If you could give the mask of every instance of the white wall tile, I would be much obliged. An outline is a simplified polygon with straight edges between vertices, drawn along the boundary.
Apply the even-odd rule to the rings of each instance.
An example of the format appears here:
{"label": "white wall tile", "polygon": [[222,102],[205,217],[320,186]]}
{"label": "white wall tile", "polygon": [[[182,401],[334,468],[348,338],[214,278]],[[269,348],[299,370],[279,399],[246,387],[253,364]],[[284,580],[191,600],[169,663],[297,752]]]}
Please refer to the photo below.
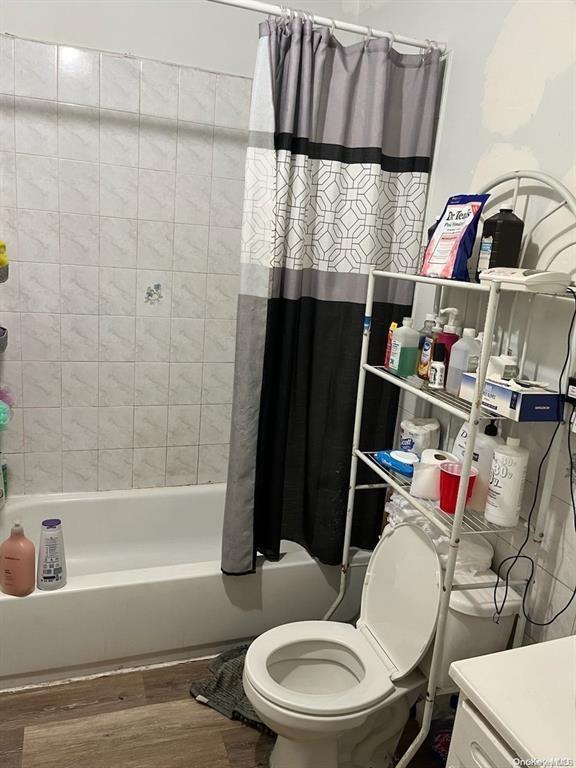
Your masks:
{"label": "white wall tile", "polygon": [[100,328],[99,349],[100,360],[111,362],[129,362],[134,360],[135,350],[135,317],[101,316],[99,328]]}
{"label": "white wall tile", "polygon": [[112,110],[100,110],[100,158],[103,163],[132,166],[138,166],[139,138],[139,119],[137,114]]}
{"label": "white wall tile", "polygon": [[229,128],[216,127],[214,131],[213,174],[216,177],[239,179],[244,179],[246,155],[246,151],[248,140],[247,132]]}
{"label": "white wall tile", "polygon": [[235,322],[231,320],[210,320],[206,325],[204,360],[206,362],[233,362],[235,354]]}
{"label": "white wall tile", "polygon": [[171,322],[170,362],[201,362],[203,359],[204,345],[204,320],[199,319],[177,318],[173,318]]}
{"label": "white wall tile", "polygon": [[170,346],[171,322],[169,318],[139,317],[136,320],[136,360],[142,362],[165,362],[169,360],[170,356]]}
{"label": "white wall tile", "polygon": [[227,476],[229,444],[223,444],[221,445],[200,445],[199,450],[198,473],[198,483],[215,483],[226,482]]}
{"label": "white wall tile", "polygon": [[63,489],[64,493],[71,492],[86,492],[98,490],[98,452],[95,450],[83,450],[81,451],[64,451],[62,455],[62,467]]}
{"label": "white wall tile", "polygon": [[237,180],[214,178],[212,181],[212,192],[210,200],[210,224],[226,227],[232,227],[239,228],[242,223],[242,210],[244,189],[241,181]]}
{"label": "white wall tile", "polygon": [[179,104],[178,111],[179,119],[188,121],[213,124],[214,117],[216,88],[216,75],[212,73],[181,66],[180,71]]}
{"label": "white wall tile", "polygon": [[207,272],[208,239],[209,231],[208,226],[182,224],[176,223],[174,231],[174,269],[180,271],[201,272]]}
{"label": "white wall tile", "polygon": [[11,495],[21,494],[25,493],[25,479],[24,454],[10,453],[12,454],[5,453],[4,456],[8,465],[8,494]]}
{"label": "white wall tile", "polygon": [[206,319],[235,319],[237,311],[237,301],[239,289],[239,277],[235,275],[208,275],[207,281],[206,302]]}
{"label": "white wall tile", "polygon": [[155,448],[138,448],[134,450],[133,483],[133,488],[145,488],[161,486],[165,484],[166,468],[166,447],[157,447]]}
{"label": "white wall tile", "polygon": [[60,213],[60,259],[63,264],[73,264],[90,266],[98,264],[99,252],[99,220],[98,216],[76,214]]}
{"label": "white wall tile", "polygon": [[178,67],[156,61],[142,60],[142,77],[141,110],[143,114],[172,118],[177,117],[178,103]]}
{"label": "white wall tile", "polygon": [[176,187],[175,220],[180,223],[191,224],[199,224],[208,225],[210,216],[211,178],[206,176],[198,176],[186,174],[177,174]]}
{"label": "white wall tile", "polygon": [[197,404],[201,402],[202,394],[202,371],[203,367],[202,363],[170,363],[170,374],[169,401],[170,405],[178,405]]}
{"label": "white wall tile", "polygon": [[0,324],[8,330],[8,346],[3,356],[3,361],[19,360],[22,356],[21,318],[20,313],[14,312],[0,312]]}
{"label": "white wall tile", "polygon": [[207,271],[214,274],[239,274],[240,270],[241,236],[241,230],[234,228],[210,227],[208,251],[208,266]]}
{"label": "white wall tile", "polygon": [[99,106],[99,91],[100,57],[97,52],[75,48],[60,46],[58,53],[58,97],[60,101],[92,106]]}
{"label": "white wall tile", "polygon": [[202,404],[228,404],[232,402],[234,367],[233,363],[205,363],[203,368],[202,399]]}
{"label": "white wall tile", "polygon": [[166,486],[190,485],[197,483],[198,446],[182,446],[178,447],[168,447],[166,458]]}
{"label": "white wall tile", "polygon": [[176,149],[177,127],[176,121],[163,118],[141,115],[140,122],[139,164],[142,168],[173,172],[176,168]]}
{"label": "white wall tile", "polygon": [[13,95],[0,94],[0,151],[15,152],[15,99]]}
{"label": "white wall tile", "polygon": [[57,91],[57,46],[16,38],[15,43],[15,91],[17,95],[49,99],[56,99]]}
{"label": "white wall tile", "polygon": [[60,408],[39,408],[24,408],[24,443],[26,452],[55,451],[60,451],[62,446],[61,425],[61,412]]}
{"label": "white wall tile", "polygon": [[172,269],[174,240],[174,222],[144,221],[138,221],[138,268],[168,270]]}
{"label": "white wall tile", "polygon": [[99,113],[96,108],[64,104],[58,104],[58,153],[61,158],[91,162],[99,162]]}
{"label": "white wall tile", "polygon": [[101,74],[100,103],[103,108],[135,112],[139,111],[140,97],[140,62],[132,58],[102,54],[101,59]]}
{"label": "white wall tile", "polygon": [[100,212],[102,216],[136,218],[138,207],[138,169],[114,165],[102,165],[100,176]]}
{"label": "white wall tile", "polygon": [[128,489],[132,487],[133,450],[98,450],[98,489],[103,491],[110,490]]}
{"label": "white wall tile", "polygon": [[57,106],[56,102],[22,97],[15,97],[15,143],[17,152],[47,156],[57,154],[58,142],[58,125]]}
{"label": "white wall tile", "polygon": [[65,451],[71,451],[97,449],[98,445],[98,407],[66,407],[62,409],[62,449]]}
{"label": "white wall tile", "polygon": [[98,314],[98,291],[99,283],[97,267],[87,266],[67,265],[61,267],[61,313],[66,314]]}
{"label": "white wall tile", "polygon": [[23,422],[23,408],[14,408],[12,414],[12,418],[8,425],[6,430],[3,434],[3,444],[2,442],[3,451],[10,452],[22,452],[24,449]]}
{"label": "white wall tile", "polygon": [[26,493],[56,493],[62,491],[62,453],[51,452],[29,453],[25,454],[25,485]]}
{"label": "white wall tile", "polygon": [[62,406],[94,406],[98,405],[98,381],[99,375],[97,362],[64,362],[62,365]]}
{"label": "white wall tile", "polygon": [[133,443],[134,408],[131,406],[119,406],[117,407],[100,407],[98,410],[98,446],[102,449],[131,448]]}
{"label": "white wall tile", "polygon": [[192,123],[180,121],[178,125],[178,148],[177,169],[178,173],[201,175],[212,175],[213,130],[213,126],[200,123]]}
{"label": "white wall tile", "polygon": [[0,367],[0,371],[2,378],[2,388],[8,390],[11,396],[15,407],[22,404],[22,363],[19,361],[11,361],[3,359]]}
{"label": "white wall tile", "polygon": [[135,386],[134,401],[136,405],[168,405],[168,392],[170,367],[168,363],[136,363],[135,372]]}
{"label": "white wall tile", "polygon": [[231,413],[231,405],[223,404],[218,405],[202,405],[201,410],[200,444],[221,444],[229,442]]}
{"label": "white wall tile", "polygon": [[[0,152],[0,200],[3,206],[7,206],[15,207],[17,203],[16,162],[16,156],[11,152]],[[26,168],[21,169],[21,175],[27,187],[26,191],[28,200],[32,199],[37,202],[37,196],[32,194],[28,180],[28,172]],[[26,195],[19,200],[18,205],[25,208]]]}
{"label": "white wall tile", "polygon": [[[13,261],[19,258],[18,253],[18,228],[17,224],[18,214],[18,209],[15,207],[0,207],[0,226],[2,229],[4,241],[6,242],[10,256]],[[15,157],[6,153],[0,153],[0,159],[2,155]],[[0,176],[0,190],[2,186],[2,179]]]}
{"label": "white wall tile", "polygon": [[128,315],[133,316],[135,312],[136,288],[136,269],[120,269],[105,267],[100,267],[100,314],[107,315]]}
{"label": "white wall tile", "polygon": [[60,360],[60,314],[22,313],[21,318],[21,329],[22,359],[30,361],[49,361]]}
{"label": "white wall tile", "polygon": [[55,313],[60,311],[60,267],[56,264],[25,262],[20,265],[21,284],[20,289],[20,309],[25,312],[38,312]]}
{"label": "white wall tile", "polygon": [[206,274],[190,272],[174,272],[173,281],[172,316],[177,317],[204,318],[206,315]]}
{"label": "white wall tile", "polygon": [[101,217],[100,222],[100,265],[112,267],[136,267],[137,242],[137,230],[138,224],[135,219],[109,218]]}
{"label": "white wall tile", "polygon": [[169,406],[168,413],[168,427],[167,444],[170,446],[180,446],[197,445],[199,440],[200,420],[200,406],[196,405],[180,405],[176,406]]}
{"label": "white wall tile", "polygon": [[249,122],[251,83],[249,79],[219,74],[217,77],[215,107],[215,125],[227,127],[247,129]]}
{"label": "white wall tile", "polygon": [[[57,211],[59,206],[58,177],[58,160],[54,158],[43,157],[30,155],[16,155],[17,200],[19,208],[26,208]],[[9,197],[3,197],[4,204],[10,205]]]}
{"label": "white wall tile", "polygon": [[61,366],[55,362],[22,362],[23,389],[22,404],[27,407],[57,407],[61,405]]}
{"label": "white wall tile", "polygon": [[163,221],[173,221],[174,217],[175,183],[175,174],[167,171],[161,171],[141,169],[139,175],[138,206],[138,214],[141,219],[149,219]]}
{"label": "white wall tile", "polygon": [[168,271],[137,269],[137,288],[136,315],[141,316],[169,317],[171,312],[172,284],[172,272]]}
{"label": "white wall tile", "polygon": [[60,187],[60,210],[69,213],[98,214],[100,206],[99,195],[99,180],[100,172],[98,164],[79,161],[60,159],[60,175],[59,179]]}
{"label": "white wall tile", "polygon": [[115,362],[109,363],[101,362],[99,365],[99,404],[102,406],[109,406],[134,405],[134,363],[128,362]]}
{"label": "white wall tile", "polygon": [[7,94],[14,94],[14,39],[0,34],[0,92]]}
{"label": "white wall tile", "polygon": [[61,352],[63,361],[80,362],[98,361],[98,338],[99,334],[98,317],[93,315],[61,315]]}
{"label": "white wall tile", "polygon": [[60,259],[59,252],[59,215],[55,212],[20,209],[18,213],[18,260],[23,261],[58,263]]}
{"label": "white wall tile", "polygon": [[2,284],[1,301],[0,305],[3,311],[16,312],[20,310],[20,272],[21,264],[17,262],[11,262],[9,269],[9,279],[6,283]]}
{"label": "white wall tile", "polygon": [[155,406],[149,405],[137,406],[134,409],[134,446],[138,448],[166,446],[166,441],[168,407],[164,405]]}

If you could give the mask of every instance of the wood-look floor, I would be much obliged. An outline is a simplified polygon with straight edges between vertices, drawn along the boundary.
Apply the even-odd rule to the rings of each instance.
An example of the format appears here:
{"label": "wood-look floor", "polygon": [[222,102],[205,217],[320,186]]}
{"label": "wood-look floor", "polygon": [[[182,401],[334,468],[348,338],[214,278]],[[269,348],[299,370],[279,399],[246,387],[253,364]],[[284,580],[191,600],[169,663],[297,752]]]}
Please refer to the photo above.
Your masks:
{"label": "wood-look floor", "polygon": [[[139,671],[12,693],[0,694],[0,768],[256,768],[267,766],[273,739],[238,723],[232,722],[210,709],[194,701],[188,693],[191,681],[206,677],[207,662],[188,662],[179,665],[146,671]],[[422,754],[413,768],[435,768],[438,764],[430,754]]]}

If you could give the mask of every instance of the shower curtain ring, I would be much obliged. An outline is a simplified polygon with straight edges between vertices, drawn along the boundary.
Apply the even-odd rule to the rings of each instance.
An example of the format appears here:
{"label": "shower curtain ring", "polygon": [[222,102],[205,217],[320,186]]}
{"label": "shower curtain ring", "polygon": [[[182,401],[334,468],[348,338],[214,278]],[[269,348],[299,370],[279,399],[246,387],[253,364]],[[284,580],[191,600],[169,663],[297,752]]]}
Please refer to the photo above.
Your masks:
{"label": "shower curtain ring", "polygon": [[389,40],[389,48],[392,48],[396,41],[396,38],[394,33],[393,32],[389,32],[387,35]]}
{"label": "shower curtain ring", "polygon": [[336,24],[334,19],[331,20],[330,30],[330,34],[333,35],[334,35],[336,27]]}
{"label": "shower curtain ring", "polygon": [[365,45],[367,45],[372,37],[372,28],[368,26],[366,28],[366,32],[364,37],[364,41]]}

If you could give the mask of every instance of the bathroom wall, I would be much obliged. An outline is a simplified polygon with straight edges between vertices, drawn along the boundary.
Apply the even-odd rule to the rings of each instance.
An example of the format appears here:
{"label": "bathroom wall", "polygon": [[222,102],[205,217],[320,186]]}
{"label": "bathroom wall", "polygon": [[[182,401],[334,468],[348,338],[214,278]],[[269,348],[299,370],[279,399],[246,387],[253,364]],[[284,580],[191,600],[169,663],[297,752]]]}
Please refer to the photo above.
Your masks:
{"label": "bathroom wall", "polygon": [[9,281],[0,287],[0,322],[9,329],[9,347],[3,359],[1,378],[13,391],[18,406],[2,444],[10,466],[12,492],[73,491],[203,483],[225,480],[228,446],[245,145],[251,80],[216,74],[192,68],[0,36],[1,159],[0,224],[12,260]]}
{"label": "bathroom wall", "polygon": [[[450,194],[473,191],[497,176],[516,168],[540,170],[556,176],[576,195],[576,4],[567,0],[540,2],[502,0],[496,3],[409,0],[363,0],[357,23],[446,42],[453,57],[446,102],[446,112],[432,176],[429,213],[436,216]],[[568,449],[563,445],[543,545],[543,565],[536,577],[536,601],[533,612],[538,620],[548,619],[568,602],[575,585],[576,563],[576,539],[569,493]],[[566,350],[566,336],[573,307],[567,302],[554,304],[546,299],[532,306],[536,319],[528,357],[527,373],[552,382],[557,381]],[[527,262],[530,266],[545,265],[558,247],[576,238],[573,219],[561,213],[546,221],[535,234]],[[550,438],[551,428],[528,425],[521,430],[522,441],[532,452],[524,505],[525,516],[532,502],[537,466]],[[549,639],[576,632],[576,600],[569,609],[547,628],[528,624],[528,632],[534,640]],[[571,271],[576,280],[576,246],[564,251],[554,263],[554,267]],[[497,550],[498,559],[515,552],[510,536],[490,537]],[[525,326],[526,307],[517,313],[515,325],[519,330]],[[418,305],[420,317],[427,309],[425,302]],[[537,208],[530,209],[530,217],[537,216]],[[549,203],[543,203],[539,210],[546,210]]]}

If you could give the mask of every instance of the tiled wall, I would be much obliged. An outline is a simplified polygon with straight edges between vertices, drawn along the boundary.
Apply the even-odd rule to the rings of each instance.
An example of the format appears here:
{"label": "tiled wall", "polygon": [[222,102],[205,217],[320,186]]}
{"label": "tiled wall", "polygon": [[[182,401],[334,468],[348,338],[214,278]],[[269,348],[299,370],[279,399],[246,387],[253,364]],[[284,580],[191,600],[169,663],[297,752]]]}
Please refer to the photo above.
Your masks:
{"label": "tiled wall", "polygon": [[212,482],[225,480],[228,449],[245,146],[251,81],[152,61],[0,36],[0,147],[1,151],[0,239],[6,240],[11,258],[10,279],[0,287],[0,323],[9,329],[9,347],[2,361],[1,380],[12,388],[18,406],[2,447],[8,458],[13,492],[96,490]]}

